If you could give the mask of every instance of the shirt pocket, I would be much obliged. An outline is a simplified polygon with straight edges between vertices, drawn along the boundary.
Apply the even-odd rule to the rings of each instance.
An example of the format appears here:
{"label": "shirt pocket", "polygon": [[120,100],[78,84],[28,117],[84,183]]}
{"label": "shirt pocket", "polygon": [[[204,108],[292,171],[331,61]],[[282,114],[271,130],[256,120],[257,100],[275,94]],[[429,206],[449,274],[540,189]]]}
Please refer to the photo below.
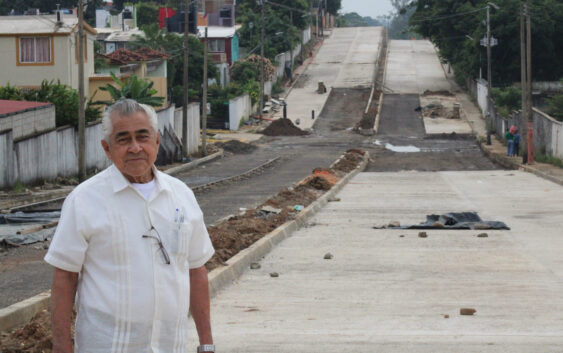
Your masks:
{"label": "shirt pocket", "polygon": [[193,226],[190,222],[186,223],[171,223],[171,227],[172,231],[168,233],[169,235],[166,240],[172,256],[176,263],[180,265],[186,265],[189,253],[189,247],[190,239],[192,234]]}

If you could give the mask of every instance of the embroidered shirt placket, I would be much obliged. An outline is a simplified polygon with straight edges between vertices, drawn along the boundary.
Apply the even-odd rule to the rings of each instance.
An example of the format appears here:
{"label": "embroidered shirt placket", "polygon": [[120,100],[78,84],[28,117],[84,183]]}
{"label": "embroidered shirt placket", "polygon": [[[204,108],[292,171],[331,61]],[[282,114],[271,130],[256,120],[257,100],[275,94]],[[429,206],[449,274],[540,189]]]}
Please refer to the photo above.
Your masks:
{"label": "embroidered shirt placket", "polygon": [[[151,339],[150,344],[153,349],[153,343],[158,341],[160,330],[160,326],[156,323],[160,323],[159,319],[159,294],[157,288],[157,275],[156,264],[158,253],[157,251],[151,251],[152,256],[151,259],[151,264],[153,279],[153,296],[154,300],[153,311],[151,335]],[[151,217],[149,203],[155,197],[151,197],[148,201],[143,197],[145,203],[145,207],[147,215],[149,222],[149,229],[153,229],[153,223]],[[151,242],[151,249],[154,247],[153,242]],[[157,327],[154,325],[157,324]]]}

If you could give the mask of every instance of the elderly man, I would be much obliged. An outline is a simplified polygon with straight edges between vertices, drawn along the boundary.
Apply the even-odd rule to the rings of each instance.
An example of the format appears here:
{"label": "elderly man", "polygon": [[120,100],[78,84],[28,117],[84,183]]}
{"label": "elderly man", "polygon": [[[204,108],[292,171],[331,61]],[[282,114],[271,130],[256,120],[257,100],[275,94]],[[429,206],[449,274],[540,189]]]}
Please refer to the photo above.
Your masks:
{"label": "elderly man", "polygon": [[159,171],[154,166],[160,141],[154,109],[128,99],[119,101],[109,108],[102,121],[105,138],[100,142],[113,165],[78,186],[65,200],[60,221],[45,260],[54,267],[51,308],[54,352],[72,352],[71,315],[75,297],[78,315],[76,319],[75,352],[102,353],[114,352],[149,353],[187,352],[188,310],[192,313],[199,337],[198,352],[214,352],[211,331],[207,272],[204,265],[214,253],[203,219],[202,213],[191,190],[182,182]]}

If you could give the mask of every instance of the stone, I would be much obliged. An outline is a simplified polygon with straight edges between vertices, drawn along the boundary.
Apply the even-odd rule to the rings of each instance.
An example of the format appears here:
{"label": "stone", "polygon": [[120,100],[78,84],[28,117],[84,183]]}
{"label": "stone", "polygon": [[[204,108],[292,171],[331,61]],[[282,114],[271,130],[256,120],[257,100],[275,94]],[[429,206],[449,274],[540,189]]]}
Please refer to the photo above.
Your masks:
{"label": "stone", "polygon": [[400,222],[398,221],[392,221],[388,223],[388,227],[400,227]]}
{"label": "stone", "polygon": [[279,274],[276,272],[272,272],[271,274],[270,272],[270,277],[275,278],[279,277]]}
{"label": "stone", "polygon": [[404,238],[405,236],[406,235],[401,235],[398,237]]}
{"label": "stone", "polygon": [[470,316],[477,312],[476,311],[474,308],[461,308],[460,311],[460,315],[468,315]]}
{"label": "stone", "polygon": [[330,253],[326,253],[324,256],[324,259],[327,260],[333,259],[334,256],[329,252]]}
{"label": "stone", "polygon": [[43,248],[44,250],[48,250],[49,249],[49,245],[50,244],[47,243],[43,244]]}
{"label": "stone", "polygon": [[428,236],[426,232],[419,232],[418,235],[418,237],[423,238],[427,238],[427,236]]}
{"label": "stone", "polygon": [[338,202],[342,200],[339,198],[330,198],[329,197],[328,202]]}
{"label": "stone", "polygon": [[446,226],[442,223],[437,221],[438,222],[434,222],[432,225],[433,228],[443,228]]}
{"label": "stone", "polygon": [[486,233],[481,233],[477,235],[477,237],[482,238],[488,237],[488,234]]}
{"label": "stone", "polygon": [[446,313],[444,316],[445,319],[448,319],[449,317],[448,313],[447,315]]}
{"label": "stone", "polygon": [[271,207],[273,206],[265,206],[261,208],[261,211],[265,211],[263,212],[278,214],[282,212],[282,209]]}
{"label": "stone", "polygon": [[250,269],[256,270],[254,269],[260,269],[261,267],[262,266],[258,263],[254,262],[250,264]]}

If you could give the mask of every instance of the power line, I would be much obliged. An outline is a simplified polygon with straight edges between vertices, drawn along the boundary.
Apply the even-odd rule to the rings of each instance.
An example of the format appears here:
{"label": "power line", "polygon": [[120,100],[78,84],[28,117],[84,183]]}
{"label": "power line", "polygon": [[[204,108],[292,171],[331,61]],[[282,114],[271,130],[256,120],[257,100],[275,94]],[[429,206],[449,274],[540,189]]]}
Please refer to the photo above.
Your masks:
{"label": "power line", "polygon": [[486,7],[485,7],[474,10],[460,13],[442,16],[433,17],[414,20],[410,21],[413,22],[422,22],[429,21],[438,20],[456,17],[463,16],[469,14],[475,13],[486,9]]}

